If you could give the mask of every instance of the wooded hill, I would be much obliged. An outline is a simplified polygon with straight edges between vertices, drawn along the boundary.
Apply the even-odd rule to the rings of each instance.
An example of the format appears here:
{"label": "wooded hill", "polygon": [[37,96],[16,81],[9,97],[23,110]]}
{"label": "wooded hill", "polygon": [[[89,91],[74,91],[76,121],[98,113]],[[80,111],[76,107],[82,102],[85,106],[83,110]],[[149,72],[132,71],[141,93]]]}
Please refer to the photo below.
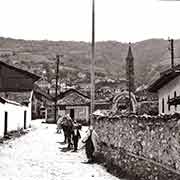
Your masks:
{"label": "wooded hill", "polygon": [[[55,54],[63,54],[64,56],[61,61],[63,62],[63,66],[70,69],[70,71],[87,72],[89,71],[90,57],[91,48],[90,43],[85,42],[65,41],[47,41],[49,40],[38,41],[22,40],[0,37],[0,52],[1,60],[5,60],[11,63],[15,61],[23,62],[22,67],[24,70],[24,64],[29,63],[32,67],[42,63],[50,64],[55,67]],[[140,42],[132,43],[132,51],[134,56],[136,83],[137,86],[149,83],[158,77],[160,71],[162,71],[170,67],[170,53],[168,49],[168,41],[163,39],[150,39]],[[105,76],[117,78],[125,78],[125,59],[127,55],[128,48],[128,44],[115,41],[106,41],[102,42],[96,42],[96,72],[102,73]],[[175,40],[174,44],[175,50],[175,62],[176,64],[180,63],[180,40]]]}

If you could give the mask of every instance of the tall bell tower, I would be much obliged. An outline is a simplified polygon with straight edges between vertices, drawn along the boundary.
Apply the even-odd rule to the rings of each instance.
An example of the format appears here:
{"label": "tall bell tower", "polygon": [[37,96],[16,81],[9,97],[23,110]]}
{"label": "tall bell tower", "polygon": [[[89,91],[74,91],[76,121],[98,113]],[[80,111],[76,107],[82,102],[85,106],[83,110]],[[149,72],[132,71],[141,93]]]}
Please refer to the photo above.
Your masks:
{"label": "tall bell tower", "polygon": [[134,93],[135,89],[134,80],[134,58],[132,54],[131,45],[131,43],[129,43],[128,53],[126,59],[126,77],[128,90],[133,93]]}

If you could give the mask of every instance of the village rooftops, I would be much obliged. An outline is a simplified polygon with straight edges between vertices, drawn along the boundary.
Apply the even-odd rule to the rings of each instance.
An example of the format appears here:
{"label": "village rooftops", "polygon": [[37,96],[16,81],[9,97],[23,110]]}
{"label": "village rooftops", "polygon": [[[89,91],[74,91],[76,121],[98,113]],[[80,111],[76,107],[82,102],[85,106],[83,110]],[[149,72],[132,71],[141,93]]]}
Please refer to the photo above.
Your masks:
{"label": "village rooftops", "polygon": [[79,91],[75,89],[70,89],[64,92],[60,93],[61,94],[57,96],[57,98],[58,100],[63,98],[68,95],[72,93],[76,93],[85,98],[89,99],[91,98],[85,95]]}
{"label": "village rooftops", "polygon": [[49,94],[43,91],[38,85],[34,85],[34,89],[33,89],[35,94],[40,94],[38,95],[42,96],[51,101],[54,101],[54,97],[53,97]]}
{"label": "village rooftops", "polygon": [[96,84],[96,88],[103,87],[104,86],[108,86],[112,87],[117,86],[122,84],[126,84],[127,82],[127,80],[125,79],[121,79],[117,80],[110,80],[100,81],[97,83]]}
{"label": "village rooftops", "polygon": [[[61,95],[57,97],[58,103],[56,103],[62,107],[65,106],[90,106],[90,97],[85,95],[79,91],[78,91],[74,89],[68,89],[70,90],[65,91],[67,92],[61,93]],[[109,109],[111,105],[111,102],[110,101],[102,100],[95,100],[95,109]]]}
{"label": "village rooftops", "polygon": [[172,70],[172,68],[162,72],[161,74],[160,72],[160,77],[148,87],[148,91],[151,92],[156,92],[165,85],[169,82],[175,78],[180,75],[180,65],[175,66]]}

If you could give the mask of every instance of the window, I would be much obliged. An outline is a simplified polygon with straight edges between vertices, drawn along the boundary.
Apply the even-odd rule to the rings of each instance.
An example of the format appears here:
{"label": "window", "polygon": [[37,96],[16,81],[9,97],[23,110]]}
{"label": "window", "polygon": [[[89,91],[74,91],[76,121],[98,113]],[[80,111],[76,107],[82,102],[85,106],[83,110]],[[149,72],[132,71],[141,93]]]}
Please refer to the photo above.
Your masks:
{"label": "window", "polygon": [[[170,111],[170,104],[168,103],[168,111]],[[168,101],[169,103],[170,98],[169,94],[168,97]]]}
{"label": "window", "polygon": [[162,113],[164,113],[164,98],[162,98]]}
{"label": "window", "polygon": [[[176,92],[177,91],[174,91],[174,97],[175,99],[177,95]],[[177,109],[177,104],[175,104],[175,112]]]}

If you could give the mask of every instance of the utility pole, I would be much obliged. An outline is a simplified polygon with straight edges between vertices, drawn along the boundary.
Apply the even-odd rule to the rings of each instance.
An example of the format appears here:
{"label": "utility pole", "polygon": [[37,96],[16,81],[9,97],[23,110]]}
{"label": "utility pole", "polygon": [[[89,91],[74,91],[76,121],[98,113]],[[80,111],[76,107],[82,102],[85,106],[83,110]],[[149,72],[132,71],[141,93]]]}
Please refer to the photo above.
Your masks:
{"label": "utility pole", "polygon": [[95,88],[94,81],[95,77],[94,77],[95,75],[94,74],[95,58],[95,0],[92,0],[92,36],[91,51],[91,68],[90,66],[91,74],[91,99],[90,114],[90,124],[93,124],[93,119],[92,115],[94,111],[94,107],[95,95]]}
{"label": "utility pole", "polygon": [[56,55],[56,81],[55,92],[55,96],[54,111],[54,118],[55,124],[57,121],[57,98],[58,86],[59,72],[59,66],[60,56],[58,55]]}
{"label": "utility pole", "polygon": [[168,40],[170,44],[169,51],[170,49],[171,55],[171,68],[174,69],[174,40],[172,39],[168,39]]}

